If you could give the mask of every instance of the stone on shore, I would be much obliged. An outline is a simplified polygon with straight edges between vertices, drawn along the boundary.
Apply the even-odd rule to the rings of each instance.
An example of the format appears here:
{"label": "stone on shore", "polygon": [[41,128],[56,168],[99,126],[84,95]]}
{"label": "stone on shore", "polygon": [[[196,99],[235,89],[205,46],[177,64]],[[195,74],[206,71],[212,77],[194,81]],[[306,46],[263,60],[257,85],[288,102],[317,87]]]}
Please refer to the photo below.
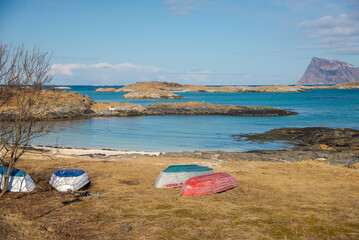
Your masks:
{"label": "stone on shore", "polygon": [[173,93],[166,90],[152,89],[147,89],[149,90],[141,91],[133,91],[126,94],[121,98],[136,99],[184,99],[184,97],[178,95]]}

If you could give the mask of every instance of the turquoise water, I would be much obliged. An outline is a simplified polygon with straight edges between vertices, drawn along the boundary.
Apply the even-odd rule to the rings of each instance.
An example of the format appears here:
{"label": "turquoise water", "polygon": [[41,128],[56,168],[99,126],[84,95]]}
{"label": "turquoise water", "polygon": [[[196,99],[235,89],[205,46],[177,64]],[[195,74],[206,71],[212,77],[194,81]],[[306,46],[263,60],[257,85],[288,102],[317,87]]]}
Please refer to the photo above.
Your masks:
{"label": "turquoise water", "polygon": [[93,87],[72,87],[75,91],[89,96],[96,101],[119,102],[131,102],[144,105],[160,102],[173,102],[202,101],[217,104],[224,104],[254,106],[277,107],[297,112],[299,115],[275,117],[238,117],[216,116],[156,116],[113,118],[100,118],[57,122],[53,131],[50,135],[35,140],[32,144],[55,145],[66,147],[77,147],[103,149],[165,151],[223,150],[228,151],[241,151],[265,149],[279,149],[285,147],[285,143],[267,143],[263,144],[235,141],[231,135],[245,133],[258,133],[281,127],[295,127],[324,126],[336,128],[352,128],[359,129],[359,90],[313,90],[307,93],[177,93],[187,98],[182,100],[138,100],[122,99],[123,93],[95,93]]}

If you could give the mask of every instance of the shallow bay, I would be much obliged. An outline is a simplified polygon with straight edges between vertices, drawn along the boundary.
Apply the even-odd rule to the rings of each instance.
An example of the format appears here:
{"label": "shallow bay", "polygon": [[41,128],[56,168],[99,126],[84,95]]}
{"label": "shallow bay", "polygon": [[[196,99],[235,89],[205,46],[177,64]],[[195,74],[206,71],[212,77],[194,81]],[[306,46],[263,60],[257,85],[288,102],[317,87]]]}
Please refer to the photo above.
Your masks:
{"label": "shallow bay", "polygon": [[281,127],[296,127],[325,126],[335,128],[352,128],[359,129],[359,90],[335,90],[329,89],[315,90],[305,93],[196,93],[181,92],[177,94],[184,96],[184,100],[150,100],[122,99],[123,93],[102,93],[94,92],[94,86],[71,86],[76,92],[89,95],[94,101],[119,102],[131,102],[144,105],[160,102],[175,102],[202,101],[215,104],[226,104],[248,106],[255,106],[276,107],[298,112],[298,115],[275,117],[237,117],[215,116],[156,116],[109,118],[97,118],[56,122],[54,130],[47,136],[35,140],[32,144],[55,145],[66,147],[77,147],[103,149],[161,151],[223,150],[228,151],[242,151],[262,149],[279,149],[285,147],[285,143],[270,143],[262,144],[247,142],[238,142],[233,139],[232,134],[251,133],[258,133]]}

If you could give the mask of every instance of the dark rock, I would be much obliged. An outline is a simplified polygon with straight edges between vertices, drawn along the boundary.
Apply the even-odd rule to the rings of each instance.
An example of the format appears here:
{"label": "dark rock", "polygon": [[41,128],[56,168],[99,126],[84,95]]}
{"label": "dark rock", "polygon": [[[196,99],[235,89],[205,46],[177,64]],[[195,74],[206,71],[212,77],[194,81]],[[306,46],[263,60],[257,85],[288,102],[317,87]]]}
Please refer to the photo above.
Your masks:
{"label": "dark rock", "polygon": [[313,57],[304,74],[301,78],[296,84],[299,85],[319,85],[334,84],[350,82],[359,82],[359,68],[347,63],[336,60],[329,59],[323,58]]}
{"label": "dark rock", "polygon": [[257,134],[245,134],[233,135],[236,141],[240,141],[247,140],[245,141],[265,142],[284,141],[291,144],[295,146],[307,146],[319,144],[326,145],[327,147],[323,146],[324,150],[334,150],[329,148],[333,148],[336,150],[345,150],[352,147],[355,149],[359,144],[359,130],[351,129],[346,129],[342,128],[336,129],[325,127],[307,127],[305,128],[284,128],[274,129],[263,133]]}

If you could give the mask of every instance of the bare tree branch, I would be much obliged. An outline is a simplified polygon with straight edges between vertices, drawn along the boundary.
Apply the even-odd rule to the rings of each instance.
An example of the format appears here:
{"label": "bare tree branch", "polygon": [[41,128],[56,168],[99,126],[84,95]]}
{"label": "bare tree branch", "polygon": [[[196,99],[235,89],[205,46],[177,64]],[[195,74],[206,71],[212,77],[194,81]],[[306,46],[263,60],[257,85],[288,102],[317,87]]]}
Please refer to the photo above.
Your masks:
{"label": "bare tree branch", "polygon": [[[50,73],[50,63],[51,55],[47,52],[43,52],[36,48],[27,51],[24,46],[14,47],[0,43],[0,126],[0,164],[4,170],[3,174],[4,178],[3,181],[4,185],[0,193],[0,198],[6,193],[8,186],[10,173],[14,169],[17,162],[25,152],[32,139],[47,134],[52,125],[42,119],[51,103],[48,101],[53,100],[55,101],[56,97],[52,91],[52,93],[43,89],[44,86],[50,83],[53,77]],[[5,175],[5,168],[8,169]]]}

